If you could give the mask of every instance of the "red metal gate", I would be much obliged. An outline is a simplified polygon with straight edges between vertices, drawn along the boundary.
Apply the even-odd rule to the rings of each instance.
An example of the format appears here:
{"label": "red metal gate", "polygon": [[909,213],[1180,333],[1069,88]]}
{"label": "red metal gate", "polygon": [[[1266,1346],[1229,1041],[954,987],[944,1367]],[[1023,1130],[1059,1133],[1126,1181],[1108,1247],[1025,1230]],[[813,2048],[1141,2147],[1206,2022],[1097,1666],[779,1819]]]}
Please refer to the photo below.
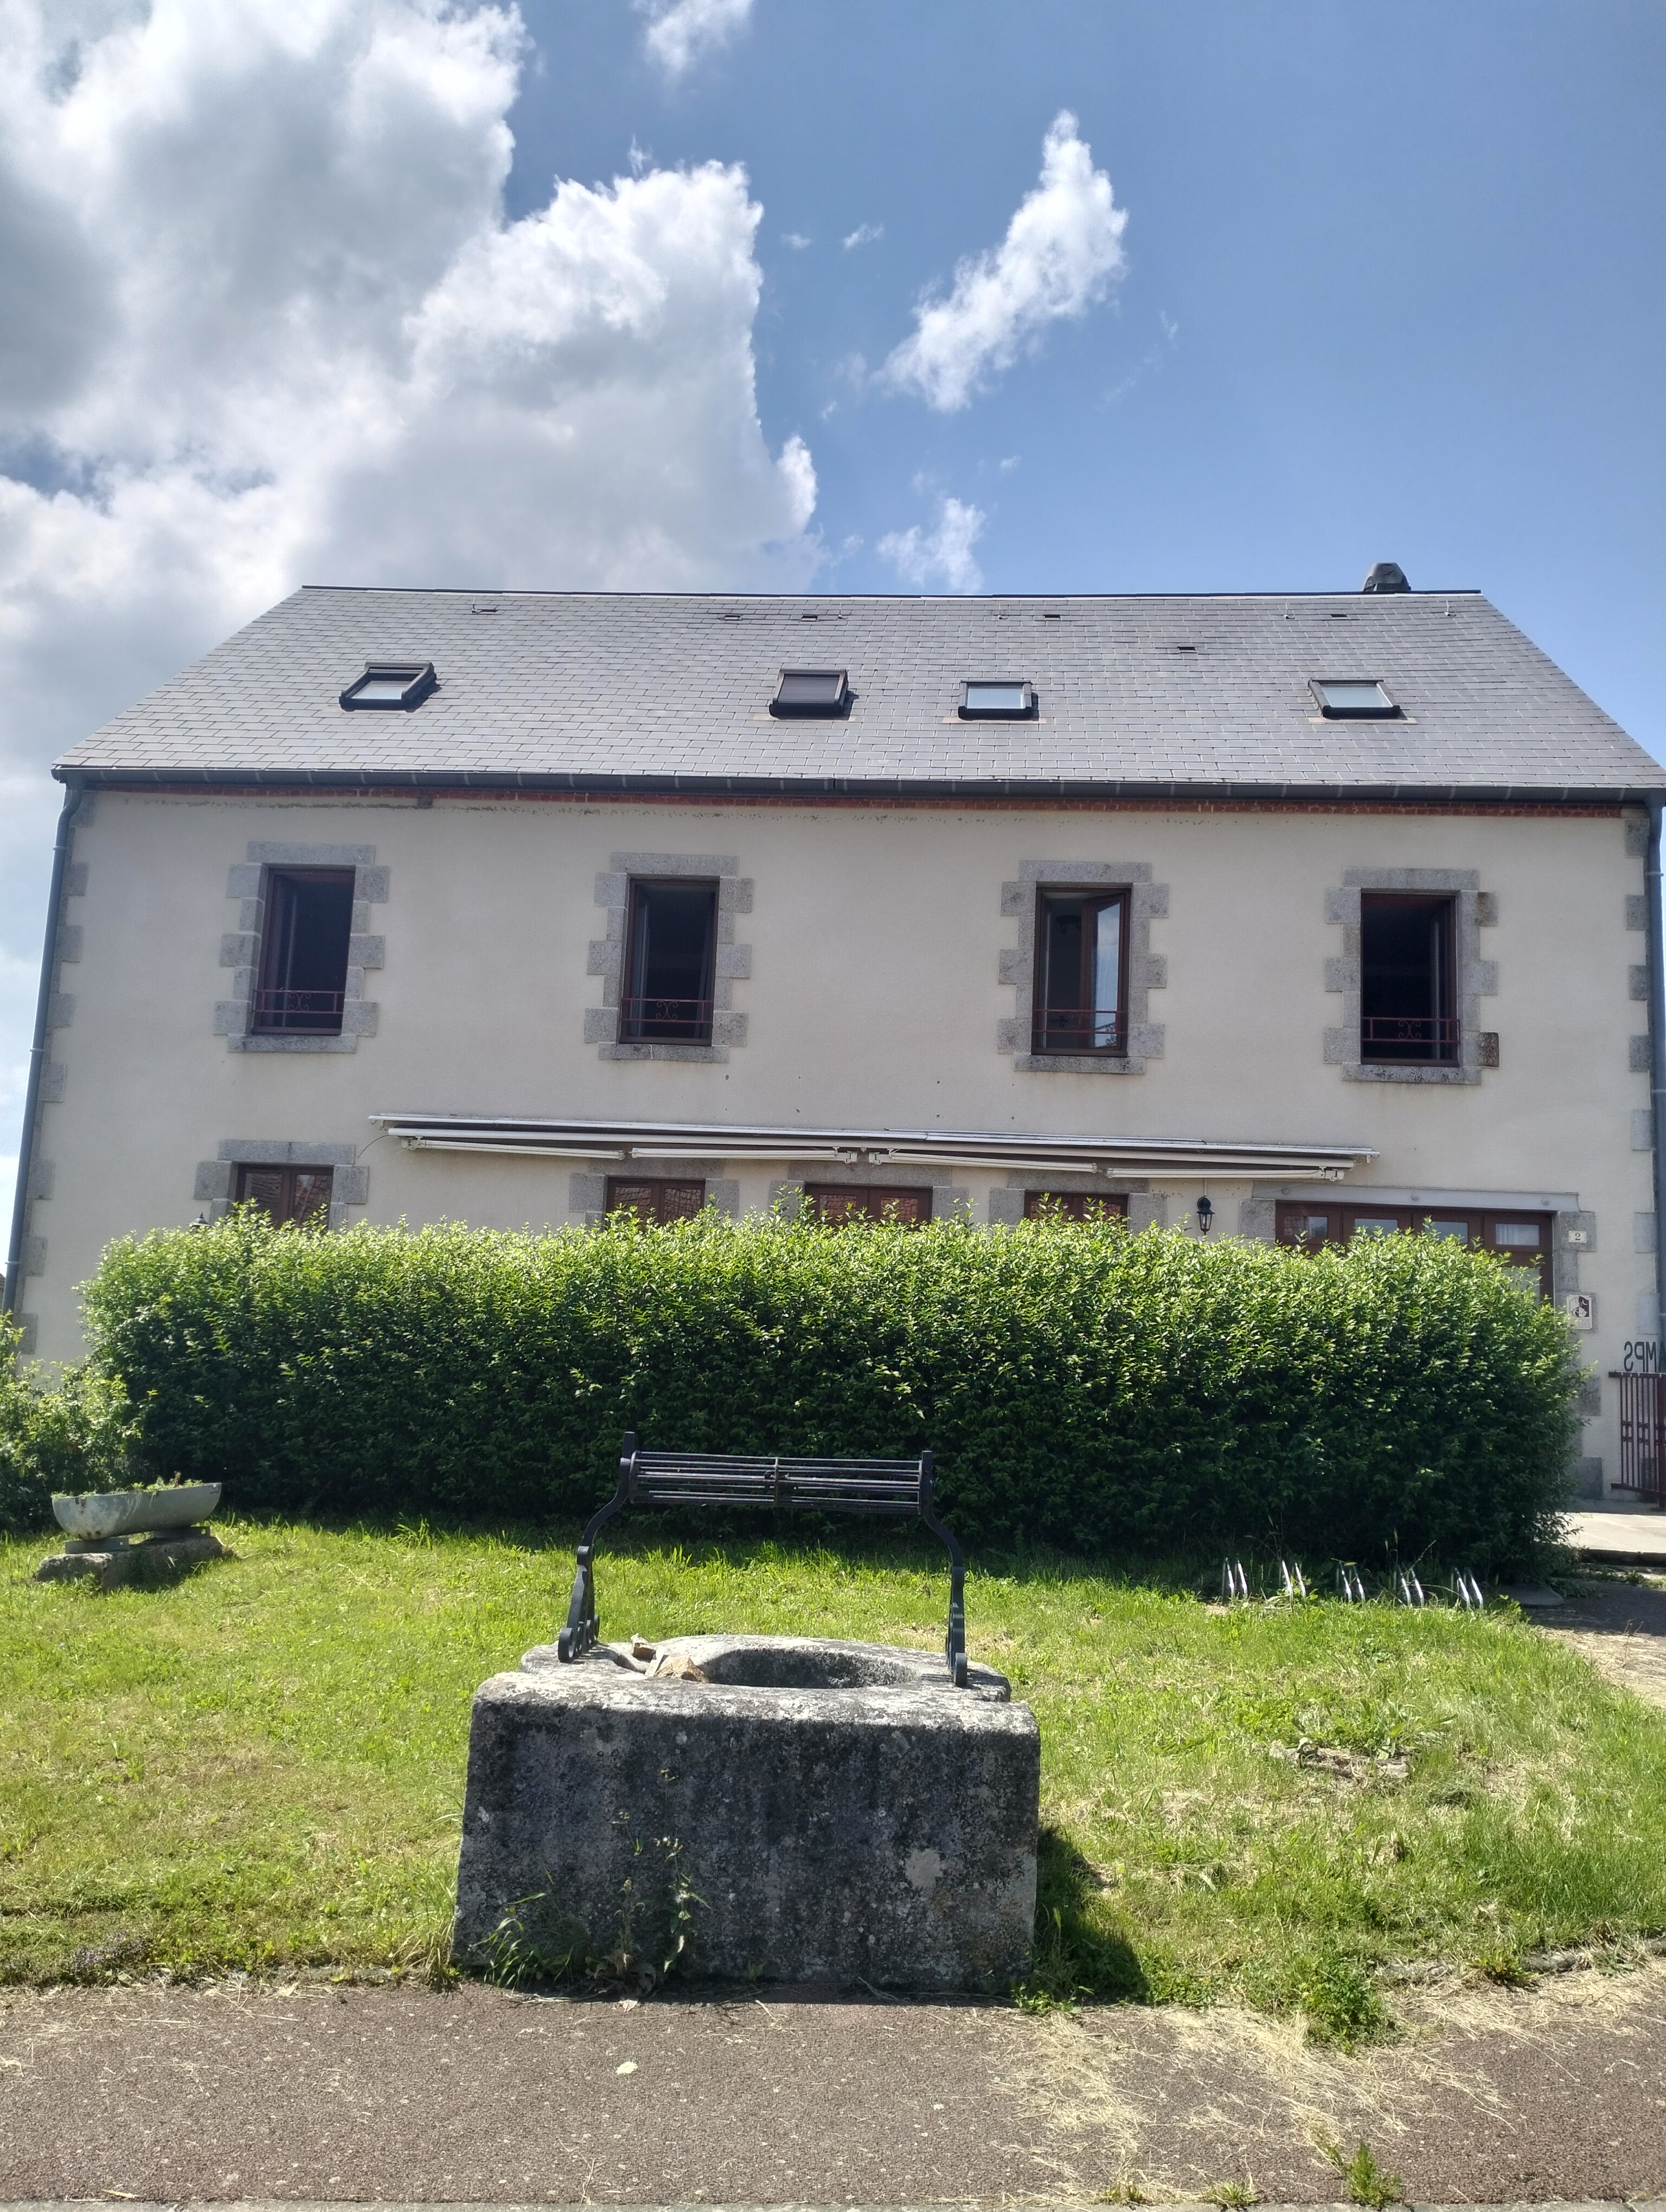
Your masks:
{"label": "red metal gate", "polygon": [[1637,1493],[1657,1505],[1666,1505],[1666,1373],[1613,1373],[1620,1392],[1620,1470],[1615,1489]]}

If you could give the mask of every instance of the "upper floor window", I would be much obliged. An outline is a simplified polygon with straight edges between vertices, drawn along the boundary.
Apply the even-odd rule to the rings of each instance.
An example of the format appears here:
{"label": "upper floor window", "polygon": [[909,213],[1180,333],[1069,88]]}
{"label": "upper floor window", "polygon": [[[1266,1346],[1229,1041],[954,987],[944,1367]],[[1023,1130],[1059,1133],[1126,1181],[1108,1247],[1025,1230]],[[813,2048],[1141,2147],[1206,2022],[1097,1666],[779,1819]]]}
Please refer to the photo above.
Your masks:
{"label": "upper floor window", "polygon": [[238,1202],[252,1204],[267,1215],[277,1226],[292,1224],[304,1228],[320,1229],[327,1227],[332,1190],[332,1171],[326,1168],[245,1166],[238,1169],[234,1196]]}
{"label": "upper floor window", "polygon": [[1379,681],[1367,679],[1312,679],[1310,685],[1323,716],[1328,719],[1387,719],[1398,717],[1401,710]]}
{"label": "upper floor window", "polygon": [[620,1036],[624,1042],[665,1042],[708,1046],[711,1042],[717,928],[718,884],[714,881],[633,879],[630,885]]}
{"label": "upper floor window", "polygon": [[1032,1050],[1037,1054],[1125,1053],[1127,1049],[1126,994],[1128,891],[1044,890],[1037,896],[1037,937],[1032,1009]]}
{"label": "upper floor window", "polygon": [[1036,702],[1035,690],[1028,682],[979,679],[965,681],[959,713],[962,719],[1025,719],[1034,714]]}
{"label": "upper floor window", "polygon": [[633,1215],[642,1226],[663,1226],[673,1221],[694,1218],[701,1212],[706,1201],[704,1180],[681,1181],[618,1177],[607,1179],[605,1199],[607,1213]]}
{"label": "upper floor window", "polygon": [[1361,1061],[1384,1063],[1456,1063],[1460,1056],[1460,1023],[1456,1009],[1456,902],[1451,897],[1365,891],[1361,896]]}
{"label": "upper floor window", "polygon": [[436,688],[437,679],[432,662],[367,662],[364,674],[348,685],[338,696],[342,708],[412,711]]}
{"label": "upper floor window", "polygon": [[341,1034],[356,884],[352,870],[271,870],[266,882],[264,924],[252,1011],[255,1034]]}
{"label": "upper floor window", "polygon": [[805,1198],[809,1210],[822,1224],[835,1226],[857,1222],[877,1222],[916,1227],[930,1221],[933,1213],[930,1188],[913,1188],[885,1186],[828,1185],[812,1183],[805,1185]]}

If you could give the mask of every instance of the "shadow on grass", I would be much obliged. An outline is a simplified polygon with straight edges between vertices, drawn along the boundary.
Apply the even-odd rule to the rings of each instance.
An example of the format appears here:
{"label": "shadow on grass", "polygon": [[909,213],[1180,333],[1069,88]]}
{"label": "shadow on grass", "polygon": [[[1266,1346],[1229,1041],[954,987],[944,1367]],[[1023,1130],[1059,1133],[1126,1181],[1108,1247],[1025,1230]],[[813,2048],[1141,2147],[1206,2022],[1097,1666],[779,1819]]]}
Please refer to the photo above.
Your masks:
{"label": "shadow on grass", "polygon": [[1039,1832],[1035,1951],[1030,1975],[1013,1994],[1026,2008],[1041,2009],[1086,1998],[1104,2002],[1146,2002],[1153,1997],[1146,1973],[1133,1948],[1110,1924],[1100,1881],[1088,1859],[1058,1831],[1044,1825]]}

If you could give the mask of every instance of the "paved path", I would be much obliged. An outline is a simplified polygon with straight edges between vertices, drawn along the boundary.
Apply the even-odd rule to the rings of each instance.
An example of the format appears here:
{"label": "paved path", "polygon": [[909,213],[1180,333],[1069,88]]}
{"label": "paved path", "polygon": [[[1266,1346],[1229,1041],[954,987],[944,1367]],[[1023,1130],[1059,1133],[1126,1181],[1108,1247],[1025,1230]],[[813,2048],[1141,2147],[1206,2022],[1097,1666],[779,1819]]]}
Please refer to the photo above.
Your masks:
{"label": "paved path", "polygon": [[1632,1510],[1622,1504],[1566,1514],[1571,1546],[1579,1556],[1597,1561],[1666,1566],[1666,1515],[1656,1510]]}
{"label": "paved path", "polygon": [[1592,1576],[1560,1608],[1535,1613],[1532,1617],[1540,1628],[1573,1644],[1609,1680],[1653,1703],[1666,1707],[1666,1589],[1626,1581],[1621,1575]]}
{"label": "paved path", "polygon": [[1192,2198],[1239,2179],[1271,2201],[1330,2202],[1341,2192],[1319,2141],[1366,2142],[1421,2203],[1666,2196],[1666,1965],[1619,1976],[1572,1973],[1518,1992],[1451,1984],[1396,1995],[1402,2040],[1349,2060],[1306,2046],[1294,2027],[1241,2014],[1123,2008],[1043,2019],[974,2003],[840,2002],[809,1992],[628,2003],[521,1998],[484,1988],[121,1989],[9,1993],[0,2002],[0,2197],[381,2201],[872,2204],[1049,2197],[1083,2202],[1134,2185],[1147,2197]]}

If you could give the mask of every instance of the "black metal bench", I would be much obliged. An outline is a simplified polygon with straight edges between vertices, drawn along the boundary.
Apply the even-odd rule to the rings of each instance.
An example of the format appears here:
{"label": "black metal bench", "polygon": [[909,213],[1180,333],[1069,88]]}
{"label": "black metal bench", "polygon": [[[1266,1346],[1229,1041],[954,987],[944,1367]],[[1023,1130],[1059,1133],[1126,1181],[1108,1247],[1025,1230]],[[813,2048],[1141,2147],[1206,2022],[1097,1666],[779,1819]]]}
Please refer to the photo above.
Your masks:
{"label": "black metal bench", "polygon": [[579,1545],[568,1620],[556,1644],[560,1661],[574,1662],[597,1642],[599,1630],[593,1571],[594,1541],[601,1528],[628,1504],[718,1504],[917,1517],[943,1542],[950,1556],[951,1594],[945,1652],[952,1683],[964,1687],[967,1678],[964,1596],[964,1565],[958,1540],[933,1510],[932,1454],[925,1451],[917,1460],[831,1459],[785,1455],[714,1455],[639,1450],[633,1433],[623,1440],[618,1486],[613,1497],[592,1516]]}

